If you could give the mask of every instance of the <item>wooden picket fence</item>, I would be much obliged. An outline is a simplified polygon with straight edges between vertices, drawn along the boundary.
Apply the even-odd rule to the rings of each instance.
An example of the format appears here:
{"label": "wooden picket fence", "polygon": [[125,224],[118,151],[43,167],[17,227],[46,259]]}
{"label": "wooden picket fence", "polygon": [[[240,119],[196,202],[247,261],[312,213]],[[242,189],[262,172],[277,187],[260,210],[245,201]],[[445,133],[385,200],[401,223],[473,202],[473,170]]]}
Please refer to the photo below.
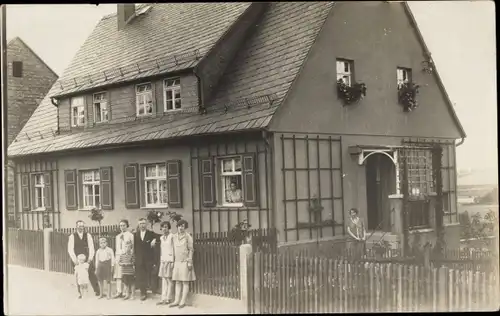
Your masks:
{"label": "wooden picket fence", "polygon": [[[114,233],[119,234],[120,230],[118,223],[113,225],[91,226],[89,226],[85,227],[85,230],[90,233],[94,235],[96,235],[100,233]],[[75,232],[76,231],[76,227],[72,227],[70,228],[63,228],[55,229],[54,231],[67,234],[71,234]]]}
{"label": "wooden picket fence", "polygon": [[253,253],[248,258],[248,308],[251,313],[286,313],[377,312],[426,312],[487,310],[496,308],[495,304],[498,299],[498,278],[497,274],[444,268],[432,268],[420,266],[389,263],[363,262],[356,263],[322,258],[303,257],[263,253]]}
{"label": "wooden picket fence", "polygon": [[[260,251],[273,252],[277,252],[277,230],[274,228],[265,228],[261,229],[253,229],[248,231],[253,249],[254,252]],[[230,232],[206,232],[202,233],[196,233],[192,236],[197,243],[212,243],[236,245],[240,245],[241,242],[230,239]]]}
{"label": "wooden picket fence", "polygon": [[240,269],[239,246],[217,243],[218,242],[206,243],[199,243],[195,242],[194,247],[194,252],[193,263],[197,280],[194,283],[193,293],[212,295],[236,299],[240,299]]}
{"label": "wooden picket fence", "polygon": [[44,268],[44,258],[43,231],[37,230],[25,230],[14,228],[8,228],[7,231],[8,236],[7,237],[8,242],[7,247],[7,263],[9,264],[18,265],[31,268],[42,269]]}

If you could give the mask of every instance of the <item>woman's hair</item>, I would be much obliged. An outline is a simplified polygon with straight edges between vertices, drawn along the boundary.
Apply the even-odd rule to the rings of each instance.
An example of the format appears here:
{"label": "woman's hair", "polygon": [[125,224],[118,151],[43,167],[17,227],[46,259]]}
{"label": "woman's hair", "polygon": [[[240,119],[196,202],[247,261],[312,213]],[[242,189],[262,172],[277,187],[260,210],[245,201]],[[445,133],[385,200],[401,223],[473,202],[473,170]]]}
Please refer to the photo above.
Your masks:
{"label": "woman's hair", "polygon": [[187,230],[188,226],[188,222],[185,220],[182,219],[178,221],[176,226],[178,227],[182,225],[184,225],[184,226]]}
{"label": "woman's hair", "polygon": [[359,210],[356,208],[352,208],[348,211],[350,212],[348,213],[353,212],[357,215],[359,214]]}
{"label": "woman's hair", "polygon": [[164,228],[162,227],[167,226],[169,230],[170,228],[171,230],[171,225],[169,221],[163,221],[162,223],[161,221],[160,228]]}
{"label": "woman's hair", "polygon": [[127,227],[128,228],[129,227],[129,223],[127,219],[123,219],[118,223],[124,223]]}

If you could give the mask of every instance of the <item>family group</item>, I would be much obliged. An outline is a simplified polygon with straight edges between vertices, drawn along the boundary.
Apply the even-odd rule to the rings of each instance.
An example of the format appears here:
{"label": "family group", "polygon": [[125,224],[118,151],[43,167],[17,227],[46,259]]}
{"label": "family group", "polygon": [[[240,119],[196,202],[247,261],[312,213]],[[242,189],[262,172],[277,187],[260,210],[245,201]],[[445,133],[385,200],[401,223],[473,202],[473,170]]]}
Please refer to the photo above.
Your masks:
{"label": "family group", "polygon": [[[158,275],[162,281],[162,287],[161,300],[156,304],[182,308],[186,305],[186,301],[189,290],[189,282],[196,280],[193,264],[193,238],[186,230],[189,224],[184,220],[178,220],[177,225],[177,233],[170,233],[171,226],[170,222],[165,221],[160,224],[162,234],[158,235],[147,229],[146,219],[142,218],[138,220],[138,230],[132,234],[129,230],[129,220],[121,220],[119,224],[120,232],[116,237],[116,248],[115,252],[108,246],[106,238],[99,238],[99,248],[95,252],[92,235],[85,231],[85,223],[79,219],[76,224],[76,232],[69,236],[68,247],[68,252],[75,266],[75,275],[79,299],[86,295],[90,283],[97,297],[104,298],[104,288],[107,287],[107,299],[111,298],[128,300],[133,299],[136,287],[140,290],[141,300],[147,300],[147,289],[154,266],[158,265]],[[112,297],[111,290],[111,282],[114,278],[116,282],[116,293]],[[155,248],[159,248],[160,258],[158,263],[155,255]]]}

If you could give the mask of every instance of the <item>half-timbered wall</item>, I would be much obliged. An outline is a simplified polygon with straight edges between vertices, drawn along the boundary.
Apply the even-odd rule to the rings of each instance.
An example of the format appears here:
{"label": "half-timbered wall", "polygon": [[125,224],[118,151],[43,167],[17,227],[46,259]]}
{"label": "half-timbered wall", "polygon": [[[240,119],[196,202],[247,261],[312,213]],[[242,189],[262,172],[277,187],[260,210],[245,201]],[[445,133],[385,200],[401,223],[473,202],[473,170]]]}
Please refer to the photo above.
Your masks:
{"label": "half-timbered wall", "polygon": [[[190,165],[191,173],[193,213],[193,232],[222,232],[229,231],[240,222],[247,219],[252,229],[272,227],[272,203],[271,150],[260,134],[245,136],[241,135],[213,138],[203,138],[191,148],[191,161]],[[227,207],[222,205],[220,192],[222,188],[220,184],[220,159],[226,157],[236,157],[234,156],[249,157],[254,157],[253,165],[255,169],[254,177],[257,203],[246,203],[240,207]],[[212,191],[214,199],[209,199]],[[212,182],[214,187],[207,188]],[[244,195],[247,188],[243,188]]]}
{"label": "half-timbered wall", "polygon": [[[341,136],[303,134],[278,133],[274,136],[275,148],[275,181],[277,211],[276,216],[276,226],[279,230],[280,234],[279,238],[280,242],[288,242],[315,239],[318,231],[320,238],[336,236],[342,236],[344,232],[343,224],[344,220],[343,210],[344,206],[342,178],[342,159]],[[314,199],[318,199],[323,209],[318,221],[320,229],[316,230],[313,214],[308,209]]]}

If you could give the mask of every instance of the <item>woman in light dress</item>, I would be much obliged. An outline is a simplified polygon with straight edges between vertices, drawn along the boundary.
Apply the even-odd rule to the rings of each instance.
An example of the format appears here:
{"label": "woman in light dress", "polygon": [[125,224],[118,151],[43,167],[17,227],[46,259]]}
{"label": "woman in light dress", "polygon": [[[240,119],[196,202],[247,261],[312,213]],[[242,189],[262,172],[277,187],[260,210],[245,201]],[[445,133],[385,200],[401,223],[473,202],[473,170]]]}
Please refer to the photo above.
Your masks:
{"label": "woman in light dress", "polygon": [[129,227],[129,221],[124,219],[120,221],[119,225],[121,232],[116,237],[116,241],[115,246],[116,244],[115,258],[114,277],[116,280],[116,290],[117,292],[114,298],[124,298],[123,292],[122,279],[122,271],[121,267],[118,263],[120,258],[120,255],[125,252],[125,246],[128,241],[132,242],[132,248],[133,244],[134,238],[132,233],[128,231]]}
{"label": "woman in light dress", "polygon": [[185,306],[187,297],[189,290],[189,282],[196,280],[193,264],[193,252],[194,254],[193,240],[192,236],[186,232],[188,225],[187,221],[183,220],[179,220],[177,223],[177,228],[178,232],[172,236],[174,255],[174,265],[172,273],[172,281],[175,282],[175,301],[169,307],[173,307],[177,306],[182,309]]}
{"label": "woman in light dress", "polygon": [[351,208],[349,211],[349,217],[347,229],[348,234],[350,238],[348,238],[348,248],[349,254],[356,258],[359,258],[363,256],[365,248],[366,235],[365,226],[363,220],[359,216],[359,211],[355,208]]}
{"label": "woman in light dress", "polygon": [[173,235],[170,231],[171,227],[170,222],[165,221],[160,224],[162,234],[160,238],[160,263],[158,276],[162,279],[162,286],[161,299],[156,305],[167,305],[171,303],[173,299],[173,288],[172,275],[174,263]]}

